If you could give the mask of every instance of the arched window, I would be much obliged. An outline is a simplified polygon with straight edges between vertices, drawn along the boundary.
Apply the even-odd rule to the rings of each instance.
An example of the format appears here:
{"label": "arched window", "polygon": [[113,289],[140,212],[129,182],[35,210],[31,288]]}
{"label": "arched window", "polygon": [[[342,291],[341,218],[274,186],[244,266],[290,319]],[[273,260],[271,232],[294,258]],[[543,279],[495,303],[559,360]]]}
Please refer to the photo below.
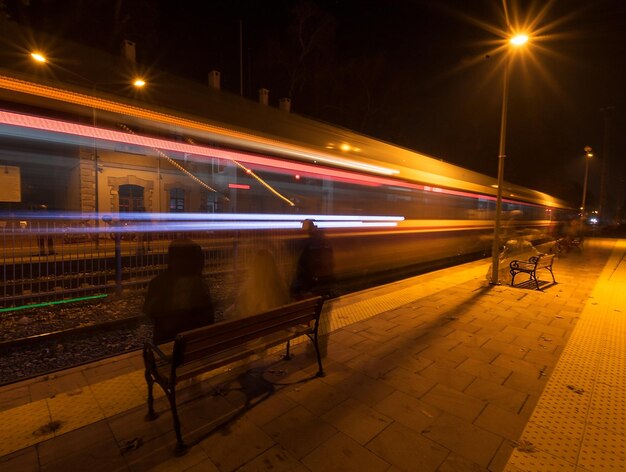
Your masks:
{"label": "arched window", "polygon": [[120,185],[119,190],[119,212],[140,212],[145,211],[144,194],[144,188],[138,185],[128,184]]}
{"label": "arched window", "polygon": [[181,188],[173,188],[169,190],[170,201],[169,208],[170,212],[185,212],[185,190]]}

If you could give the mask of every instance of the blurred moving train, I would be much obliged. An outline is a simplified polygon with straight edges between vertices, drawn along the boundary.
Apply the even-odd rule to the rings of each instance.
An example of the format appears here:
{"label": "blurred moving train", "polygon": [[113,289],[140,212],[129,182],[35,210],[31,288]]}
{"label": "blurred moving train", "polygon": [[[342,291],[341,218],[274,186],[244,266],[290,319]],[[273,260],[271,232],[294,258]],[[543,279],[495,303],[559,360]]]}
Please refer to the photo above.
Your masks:
{"label": "blurred moving train", "polygon": [[[0,219],[4,228],[5,261],[12,242],[6,237],[10,228],[25,224],[39,232],[92,231],[97,239],[107,232],[122,231],[129,234],[159,232],[212,235],[217,238],[264,234],[276,244],[297,236],[304,219],[313,219],[326,233],[334,251],[336,277],[342,281],[367,277],[381,280],[393,274],[407,275],[417,269],[491,253],[497,179],[452,165],[440,160],[221,91],[162,74],[158,84],[149,84],[141,93],[120,87],[91,86],[58,74],[29,74],[0,68]],[[537,242],[556,237],[561,224],[574,214],[568,205],[544,193],[506,183],[503,189],[503,243],[514,238]],[[43,204],[48,208],[47,214],[35,211]]]}

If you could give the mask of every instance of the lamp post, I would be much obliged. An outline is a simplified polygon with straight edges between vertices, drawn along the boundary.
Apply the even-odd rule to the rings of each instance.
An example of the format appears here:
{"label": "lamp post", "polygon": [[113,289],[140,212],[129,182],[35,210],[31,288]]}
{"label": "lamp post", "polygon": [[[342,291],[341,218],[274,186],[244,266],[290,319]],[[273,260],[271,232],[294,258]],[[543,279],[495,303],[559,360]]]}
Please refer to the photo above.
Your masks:
{"label": "lamp post", "polygon": [[586,200],[587,189],[589,166],[589,161],[593,156],[592,149],[589,145],[584,148],[585,154],[585,170],[583,188],[581,208],[580,223],[580,232],[582,236],[584,225],[584,220]]}
{"label": "lamp post", "polygon": [[[506,133],[509,79],[509,70],[511,62],[510,52],[507,51],[507,56],[505,60],[503,79],[502,106],[501,112],[500,135],[498,163],[497,188],[494,233],[492,249],[492,271],[490,283],[496,286],[499,282],[499,256],[501,220],[502,196],[502,189],[504,181],[504,163],[506,155]],[[527,35],[519,34],[509,38],[509,43],[510,47],[518,47],[524,45],[529,39]]]}

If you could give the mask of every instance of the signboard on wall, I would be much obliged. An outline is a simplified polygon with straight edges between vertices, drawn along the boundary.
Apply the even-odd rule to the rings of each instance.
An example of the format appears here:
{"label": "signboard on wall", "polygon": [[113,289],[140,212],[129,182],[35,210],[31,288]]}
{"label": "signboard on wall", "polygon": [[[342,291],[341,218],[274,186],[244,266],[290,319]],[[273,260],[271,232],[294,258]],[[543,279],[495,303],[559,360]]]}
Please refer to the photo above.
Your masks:
{"label": "signboard on wall", "polygon": [[21,202],[21,187],[20,168],[16,166],[8,166],[0,165],[0,202]]}

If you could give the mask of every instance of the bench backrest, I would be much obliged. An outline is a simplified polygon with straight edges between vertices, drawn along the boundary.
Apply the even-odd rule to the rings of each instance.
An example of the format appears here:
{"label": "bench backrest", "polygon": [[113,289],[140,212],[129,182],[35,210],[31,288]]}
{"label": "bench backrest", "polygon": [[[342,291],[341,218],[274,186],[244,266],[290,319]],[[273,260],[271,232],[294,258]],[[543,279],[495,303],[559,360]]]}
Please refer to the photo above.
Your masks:
{"label": "bench backrest", "polygon": [[319,322],[323,301],[322,297],[316,297],[286,305],[255,315],[240,319],[225,321],[178,334],[175,341],[173,350],[172,361],[174,368],[198,360],[221,354],[245,344],[252,340],[267,336],[282,330],[302,325],[309,325],[311,334],[316,329]]}
{"label": "bench backrest", "polygon": [[542,254],[538,256],[532,256],[529,260],[530,263],[534,263],[536,268],[551,267],[555,254]]}

